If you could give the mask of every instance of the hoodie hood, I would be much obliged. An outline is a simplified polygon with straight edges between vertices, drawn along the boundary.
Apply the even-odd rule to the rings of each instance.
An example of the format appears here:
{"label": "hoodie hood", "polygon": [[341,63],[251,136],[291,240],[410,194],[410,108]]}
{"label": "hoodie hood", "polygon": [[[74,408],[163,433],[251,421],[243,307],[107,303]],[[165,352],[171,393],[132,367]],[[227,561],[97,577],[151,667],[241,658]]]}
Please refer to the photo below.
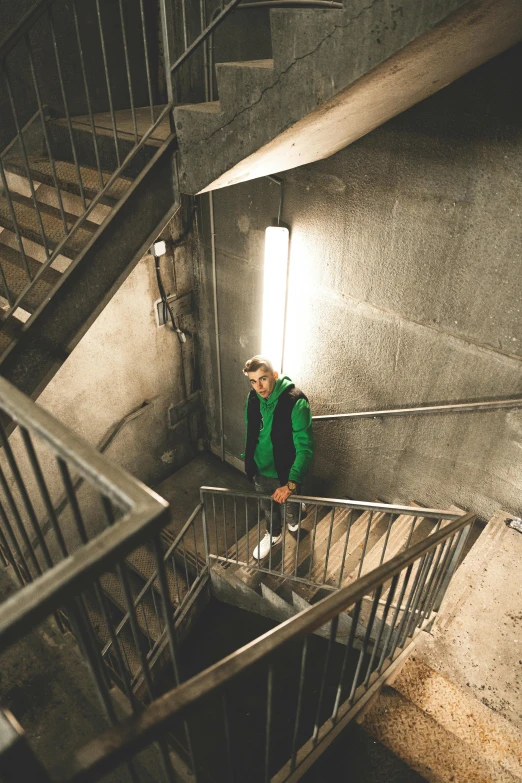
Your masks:
{"label": "hoodie hood", "polygon": [[294,385],[292,380],[287,376],[281,376],[277,379],[273,390],[268,399],[265,399],[258,394],[258,397],[262,406],[273,407],[276,403],[280,396],[282,392],[290,386]]}

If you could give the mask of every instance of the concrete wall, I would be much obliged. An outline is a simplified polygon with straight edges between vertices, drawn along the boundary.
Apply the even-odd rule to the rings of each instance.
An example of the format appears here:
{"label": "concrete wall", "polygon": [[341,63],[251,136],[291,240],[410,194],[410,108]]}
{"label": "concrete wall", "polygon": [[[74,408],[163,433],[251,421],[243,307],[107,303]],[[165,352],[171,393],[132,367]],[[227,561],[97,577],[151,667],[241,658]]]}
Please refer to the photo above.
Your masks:
{"label": "concrete wall", "polygon": [[[327,160],[285,173],[284,219],[291,228],[291,242],[285,370],[308,393],[315,414],[522,395],[522,308],[520,304],[522,117],[515,76],[522,64],[522,49],[519,45]],[[516,513],[522,510],[519,463],[522,440],[522,410],[506,412],[465,414],[316,424],[317,453],[311,470],[309,490],[326,495],[443,505],[454,502],[487,518],[499,506]],[[240,371],[244,360],[260,350],[263,231],[277,213],[278,188],[266,180],[258,180],[215,192],[218,287],[222,354],[226,447],[232,458],[240,456],[243,444],[242,408],[248,389]],[[200,278],[201,311],[210,438],[215,446],[219,441],[219,417],[212,327],[208,218],[203,224]],[[202,197],[203,210],[208,213],[208,198]]]}

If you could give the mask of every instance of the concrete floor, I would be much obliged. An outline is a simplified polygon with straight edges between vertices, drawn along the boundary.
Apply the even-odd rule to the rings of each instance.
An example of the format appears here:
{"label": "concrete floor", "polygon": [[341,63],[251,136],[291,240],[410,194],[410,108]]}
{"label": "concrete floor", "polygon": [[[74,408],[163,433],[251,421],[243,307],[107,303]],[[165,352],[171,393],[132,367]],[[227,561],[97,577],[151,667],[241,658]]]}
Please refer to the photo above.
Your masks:
{"label": "concrete floor", "polygon": [[431,635],[427,634],[416,652],[416,656],[449,680],[480,701],[495,713],[519,727],[522,725],[522,588],[519,571],[522,560],[522,534],[508,528],[504,522],[510,516],[500,510],[489,522],[470,554],[457,571],[441,609],[441,616]]}

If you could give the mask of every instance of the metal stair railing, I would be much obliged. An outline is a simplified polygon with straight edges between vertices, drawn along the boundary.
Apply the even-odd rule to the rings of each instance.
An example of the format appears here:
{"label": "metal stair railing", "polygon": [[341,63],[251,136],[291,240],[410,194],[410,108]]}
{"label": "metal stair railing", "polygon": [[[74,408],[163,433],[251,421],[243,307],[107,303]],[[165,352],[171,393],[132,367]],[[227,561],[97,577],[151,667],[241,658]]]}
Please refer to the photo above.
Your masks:
{"label": "metal stair railing", "polygon": [[[110,725],[117,723],[122,704],[111,689],[107,652],[110,647],[111,666],[126,698],[127,709],[135,714],[156,695],[152,671],[155,660],[150,651],[128,563],[140,548],[147,547],[156,568],[141,595],[149,595],[153,587],[159,644],[156,653],[162,653],[162,662],[171,666],[175,682],[179,682],[176,653],[175,621],[205,577],[206,565],[198,554],[198,543],[189,549],[190,540],[196,542],[195,523],[202,518],[197,508],[165,555],[160,535],[170,520],[168,503],[69,430],[4,379],[0,377],[0,552],[5,566],[10,566],[19,586],[0,605],[0,652],[10,647],[53,614],[61,627],[72,631],[89,668],[95,689]],[[169,566],[173,556],[178,556],[187,575],[179,606],[172,594]],[[104,587],[107,577],[117,586],[126,615],[120,624],[115,607]],[[54,504],[65,493],[67,503],[63,513],[57,515]],[[143,685],[139,703],[133,685],[137,673]],[[7,420],[18,425],[9,438],[6,431]],[[0,755],[0,768],[5,763],[13,773],[8,756]],[[168,752],[160,745],[161,759],[168,765]],[[18,779],[33,779],[29,773],[26,778],[18,769]],[[0,754],[7,749],[0,738]],[[197,574],[188,574],[195,562]]]}
{"label": "metal stair railing", "polygon": [[[410,653],[420,632],[430,628],[455,567],[455,554],[475,519],[467,513],[339,591],[335,592],[154,701],[141,715],[113,728],[83,747],[69,763],[54,772],[51,780],[62,783],[94,783],[184,721],[195,738],[210,714],[214,737],[202,736],[194,753],[193,777],[201,782],[213,780],[216,767],[226,780],[270,781],[278,783],[298,780]],[[254,709],[264,729],[245,738],[242,725]],[[328,630],[328,640],[314,660],[312,633],[323,626]],[[256,693],[255,706],[248,702],[247,693]],[[247,756],[238,751],[248,741]],[[291,686],[288,682],[289,670],[295,672]],[[283,701],[277,699],[280,689],[284,694]]]}
{"label": "metal stair railing", "polygon": [[[201,487],[201,494],[209,552],[209,564],[217,562],[226,567],[236,565],[263,574],[323,590],[333,591],[358,578],[370,568],[380,565],[397,552],[399,536],[399,548],[406,549],[415,538],[417,533],[437,531],[449,522],[463,517],[465,512],[457,512],[413,506],[292,495],[281,509],[283,534],[281,543],[270,548],[268,556],[261,561],[253,557],[253,550],[258,547],[266,529],[272,528],[272,516],[278,504],[268,495],[211,487]],[[297,530],[292,534],[286,530],[286,511],[290,505],[296,507]],[[262,510],[263,503],[271,509],[268,515]]]}
{"label": "metal stair railing", "polygon": [[[154,102],[151,43],[156,37],[147,26],[145,0],[138,0],[138,5],[119,0],[112,10],[117,14],[117,24],[109,27],[107,20],[108,6],[99,0],[88,0],[79,7],[76,0],[40,0],[22,18],[16,27],[0,44],[0,90],[5,92],[8,110],[2,120],[12,131],[12,140],[0,155],[0,189],[7,202],[10,224],[21,259],[25,284],[17,296],[9,289],[4,268],[0,265],[0,294],[8,301],[3,320],[15,312],[64,249],[67,243],[85,224],[91,214],[151,138],[162,122],[169,117],[171,136],[173,132],[171,112],[174,106],[173,80],[183,65],[241,1],[233,0],[224,5],[217,18],[205,27],[203,12],[201,19],[201,32],[190,45],[185,37],[185,49],[171,65],[171,42],[168,0],[158,0],[167,88],[167,105],[157,107]],[[80,216],[71,215],[65,209],[56,166],[57,162],[49,129],[45,97],[49,92],[60,97],[61,105],[57,115],[65,120],[82,208]],[[88,197],[82,175],[82,161],[74,131],[70,105],[79,99],[77,87],[70,85],[63,55],[63,40],[74,41],[76,64],[83,86],[83,107],[92,136],[93,153],[98,182],[95,195]],[[31,267],[17,212],[17,198],[10,188],[7,161],[15,152],[20,155],[35,217],[35,230],[46,256],[36,271]],[[37,126],[40,135],[39,152],[48,165],[57,205],[55,212],[61,223],[61,237],[50,237],[46,230],[43,210],[38,198],[39,179],[30,166],[31,143],[28,139],[28,130]],[[116,164],[108,173],[102,165],[93,104],[93,78],[92,61],[101,59],[103,63],[103,76]],[[131,150],[122,158],[120,131],[112,83],[117,75],[126,82],[132,123],[130,134],[125,134],[132,142]],[[24,94],[24,107],[20,109],[12,74],[20,59],[29,64],[32,95]],[[135,96],[137,75],[147,84],[140,90],[148,96],[148,121],[142,112],[138,118]],[[95,56],[85,48],[86,29],[93,19],[96,23],[99,49]],[[115,64],[107,55],[109,34],[118,37],[123,49],[123,60]],[[142,40],[140,52],[133,48],[131,64],[129,48],[129,33],[138,30]],[[35,53],[41,61],[53,62],[53,67],[37,74]],[[59,21],[60,35],[56,35]]]}

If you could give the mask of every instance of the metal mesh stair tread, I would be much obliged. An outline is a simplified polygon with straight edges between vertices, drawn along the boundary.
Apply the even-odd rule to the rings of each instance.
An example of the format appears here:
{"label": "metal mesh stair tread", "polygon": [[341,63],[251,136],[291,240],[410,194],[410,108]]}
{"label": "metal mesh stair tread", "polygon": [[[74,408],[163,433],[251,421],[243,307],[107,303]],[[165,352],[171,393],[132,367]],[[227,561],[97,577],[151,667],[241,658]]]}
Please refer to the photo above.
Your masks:
{"label": "metal mesh stair tread", "polygon": [[[25,237],[34,241],[39,245],[43,245],[43,241],[39,223],[33,201],[17,194],[12,194],[12,202],[20,233]],[[49,247],[54,249],[65,238],[65,232],[59,211],[52,207],[38,203],[45,234]],[[91,239],[98,226],[88,221],[67,239],[65,246],[65,254],[77,255]],[[8,203],[6,198],[0,198],[0,225],[10,231],[14,230]],[[75,223],[78,217],[66,214],[66,219],[70,228]]]}
{"label": "metal mesh stair tread", "polygon": [[[136,574],[140,576],[146,583],[156,570],[156,562],[154,554],[145,544],[136,548],[126,559],[126,561]],[[180,573],[180,569],[176,565],[176,572],[174,572],[169,559],[166,563],[165,569],[169,591],[170,599],[175,607],[182,601],[188,590],[185,576]],[[157,579],[153,585],[159,601],[160,599],[159,584]]]}
{"label": "metal mesh stair tread", "polygon": [[[132,676],[135,676],[140,669],[141,665],[139,655],[137,651],[130,630],[124,627],[118,636],[119,646],[123,660]],[[100,643],[100,648],[104,648],[110,640],[110,635],[102,614],[101,610],[93,599],[86,598],[85,602],[90,621],[94,631]],[[117,665],[114,658],[114,664],[117,670]]]}
{"label": "metal mesh stair tread", "polygon": [[[163,630],[163,623],[157,613],[162,611],[160,603],[157,604],[157,612],[153,602],[147,593],[136,608],[136,616],[139,627],[147,639],[152,639],[155,643],[159,639]],[[127,613],[127,606],[123,589],[118,576],[110,572],[106,572],[100,579],[102,587],[106,594],[123,613]],[[129,581],[131,584],[131,591],[135,600],[141,588],[141,585],[132,585],[133,579],[130,575]]]}
{"label": "metal mesh stair tread", "polygon": [[[56,175],[60,189],[79,196],[81,193],[75,164],[68,161],[54,160]],[[55,188],[55,183],[50,163],[47,158],[36,156],[29,156],[29,166],[31,175],[34,180]],[[96,196],[100,188],[98,171],[93,167],[80,165],[80,172],[85,196],[89,201]],[[112,207],[125,193],[132,183],[130,178],[121,176],[116,179],[102,199],[102,202]],[[27,179],[27,170],[23,159],[12,157],[4,162],[6,170],[18,175]],[[112,176],[112,172],[102,171],[104,183]]]}
{"label": "metal mesh stair tread", "polygon": [[[16,250],[0,243],[0,264],[4,273],[9,291],[13,299],[17,298],[27,286],[29,282],[25,269],[22,255]],[[20,305],[29,312],[34,312],[49,294],[60,278],[60,273],[50,267],[44,271],[39,279],[32,287]],[[41,267],[41,263],[26,255],[27,264],[33,277]],[[5,295],[5,291],[0,286],[0,293]]]}

